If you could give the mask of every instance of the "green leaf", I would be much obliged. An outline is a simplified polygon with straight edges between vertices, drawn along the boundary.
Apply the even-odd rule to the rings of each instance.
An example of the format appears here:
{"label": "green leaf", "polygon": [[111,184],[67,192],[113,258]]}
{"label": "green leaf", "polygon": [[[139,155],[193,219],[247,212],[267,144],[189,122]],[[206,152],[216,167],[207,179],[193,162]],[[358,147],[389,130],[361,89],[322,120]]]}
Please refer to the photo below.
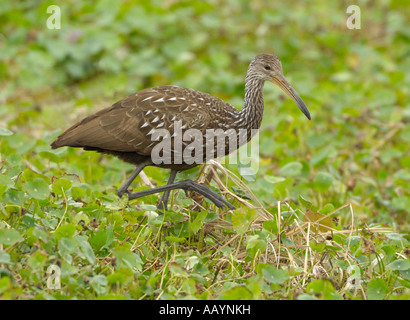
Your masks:
{"label": "green leaf", "polygon": [[298,198],[302,205],[307,209],[311,209],[313,205],[312,202],[309,201],[304,198],[303,198],[300,194]]}
{"label": "green leaf", "polygon": [[0,128],[0,136],[9,136],[14,134],[13,132],[5,128]]}
{"label": "green leaf", "polygon": [[1,278],[0,279],[0,295],[1,295],[7,290],[11,287],[11,282],[9,277],[5,276]]}
{"label": "green leaf", "polygon": [[64,224],[66,225],[62,225],[55,231],[55,235],[58,240],[64,237],[68,238],[72,238],[73,237],[76,230],[76,226],[73,224]]}
{"label": "green leaf", "polygon": [[96,262],[96,258],[94,252],[91,247],[86,236],[80,236],[80,235],[76,237],[76,239],[80,247],[81,252],[83,253],[85,257],[91,265],[95,264]]}
{"label": "green leaf", "polygon": [[13,180],[7,176],[5,175],[0,175],[0,185],[4,185],[8,187],[12,187],[14,184]]}
{"label": "green leaf", "polygon": [[269,220],[264,222],[263,223],[263,229],[264,229],[272,233],[273,234],[277,234],[278,232],[278,226],[276,222],[277,221]]}
{"label": "green leaf", "polygon": [[385,296],[387,292],[386,286],[384,281],[379,278],[375,278],[377,279],[373,279],[368,283],[367,288],[367,296],[369,300],[382,300]]}
{"label": "green leaf", "polygon": [[393,262],[386,266],[389,268],[393,270],[397,270],[402,271],[410,269],[410,261],[408,260],[400,259]]}
{"label": "green leaf", "polygon": [[166,236],[166,240],[173,243],[182,243],[186,241],[186,238],[182,237],[170,236]]}
{"label": "green leaf", "polygon": [[208,211],[203,211],[199,213],[195,219],[191,224],[191,226],[190,226],[193,233],[197,233],[202,226],[208,214]]}
{"label": "green leaf", "polygon": [[63,195],[65,194],[67,190],[71,188],[71,181],[67,179],[62,178],[55,180],[52,186],[52,190],[55,194],[59,195]]}
{"label": "green leaf", "polygon": [[319,300],[318,298],[313,295],[307,294],[300,294],[297,298],[297,300]]}
{"label": "green leaf", "polygon": [[232,214],[232,219],[231,217],[233,227],[236,232],[240,234],[244,234],[248,229],[252,221],[256,218],[257,214],[254,209],[251,209],[247,207],[242,207],[235,210]]}
{"label": "green leaf", "polygon": [[39,156],[48,160],[55,163],[59,163],[63,161],[64,160],[55,154],[51,152],[47,151],[41,151],[40,153],[39,151]]}
{"label": "green leaf", "polygon": [[10,257],[9,253],[5,252],[4,250],[0,250],[0,264],[10,264],[12,263]]}
{"label": "green leaf", "polygon": [[309,245],[311,249],[317,252],[322,252],[326,247],[326,243],[317,243],[313,241],[310,241]]}
{"label": "green leaf", "polygon": [[0,229],[0,244],[7,245],[11,245],[17,242],[23,241],[24,239],[20,234],[19,232],[13,229]]}
{"label": "green leaf", "polygon": [[261,253],[265,252],[267,243],[266,244],[266,239],[261,238],[258,234],[257,234],[247,237],[246,242],[246,249],[248,253],[249,256],[254,257],[257,253],[257,252]]}
{"label": "green leaf", "polygon": [[188,273],[179,265],[175,263],[170,263],[169,266],[169,271],[174,275],[178,277],[188,277]]}
{"label": "green leaf", "polygon": [[327,204],[323,207],[323,208],[319,210],[319,213],[324,214],[322,215],[326,215],[329,214],[335,210],[334,206],[332,205],[334,204],[329,203]]}
{"label": "green leaf", "polygon": [[266,181],[271,182],[269,183],[275,184],[279,183],[285,180],[285,178],[284,177],[280,177],[269,175],[265,175],[265,177]]}
{"label": "green leaf", "polygon": [[104,230],[102,230],[96,233],[91,237],[90,242],[91,246],[97,251],[105,249],[108,249],[109,247],[113,241],[113,234],[114,228],[113,226],[109,226]]}
{"label": "green leaf", "polygon": [[74,239],[63,237],[58,242],[58,248],[61,254],[64,255],[68,255],[73,253],[77,250],[78,246],[78,242]]}
{"label": "green leaf", "polygon": [[120,249],[116,249],[113,253],[113,256],[116,257],[116,263],[119,269],[120,268],[127,268],[131,269],[136,268],[137,270],[141,270],[143,262],[142,262],[140,257],[136,253],[129,251],[131,250],[126,249],[118,248]]}
{"label": "green leaf", "polygon": [[323,191],[327,191],[329,188],[333,183],[334,179],[332,175],[326,172],[318,172],[315,177],[314,180],[314,184],[319,190]]}
{"label": "green leaf", "polygon": [[120,268],[113,273],[108,276],[107,275],[107,279],[108,283],[113,284],[122,284],[126,285],[133,280],[134,275],[133,271],[127,268]]}
{"label": "green leaf", "polygon": [[288,176],[292,177],[296,177],[300,175],[302,171],[303,167],[303,165],[299,162],[290,162],[281,168],[280,172],[282,176],[288,177]]}
{"label": "green leaf", "polygon": [[90,282],[91,286],[94,289],[98,295],[100,295],[104,294],[108,292],[108,282],[106,276],[102,275],[97,275],[93,277],[92,278]]}
{"label": "green leaf", "polygon": [[306,288],[306,292],[309,293],[313,292],[318,295],[320,295],[322,299],[329,300],[341,300],[341,295],[337,294],[330,280],[324,279],[318,279],[320,280],[315,280],[308,284]]}
{"label": "green leaf", "polygon": [[28,263],[30,267],[34,270],[42,270],[46,262],[47,256],[44,254],[38,251],[37,251],[28,259]]}
{"label": "green leaf", "polygon": [[226,300],[249,300],[253,298],[253,295],[251,291],[247,288],[243,286],[236,286],[226,291],[223,295],[223,299]]}
{"label": "green leaf", "polygon": [[278,269],[270,265],[269,265],[262,269],[262,274],[265,279],[270,283],[277,284],[281,284],[285,282],[289,277],[289,275],[287,271],[280,269]]}
{"label": "green leaf", "polygon": [[42,179],[38,177],[34,179],[34,180],[26,182],[26,192],[33,198],[40,200],[44,200],[48,197],[50,192],[49,189],[49,185]]}

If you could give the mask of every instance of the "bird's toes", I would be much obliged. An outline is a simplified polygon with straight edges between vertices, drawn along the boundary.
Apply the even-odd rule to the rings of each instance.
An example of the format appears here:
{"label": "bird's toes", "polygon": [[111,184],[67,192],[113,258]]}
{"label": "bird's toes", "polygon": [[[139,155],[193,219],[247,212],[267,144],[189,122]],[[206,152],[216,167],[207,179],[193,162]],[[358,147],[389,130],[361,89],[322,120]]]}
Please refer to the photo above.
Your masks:
{"label": "bird's toes", "polygon": [[237,208],[228,202],[226,202],[227,207],[231,210],[235,210]]}
{"label": "bird's toes", "polygon": [[123,190],[119,189],[117,192],[118,197],[121,198],[122,198],[123,195],[126,194],[130,195],[131,193],[130,191],[126,189],[127,190]]}

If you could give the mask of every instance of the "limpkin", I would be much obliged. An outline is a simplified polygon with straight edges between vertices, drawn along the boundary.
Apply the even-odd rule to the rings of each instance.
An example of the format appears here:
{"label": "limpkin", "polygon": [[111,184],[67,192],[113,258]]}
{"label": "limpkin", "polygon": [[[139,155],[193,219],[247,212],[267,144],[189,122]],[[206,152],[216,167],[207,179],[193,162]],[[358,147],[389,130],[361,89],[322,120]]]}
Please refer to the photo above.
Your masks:
{"label": "limpkin", "polygon": [[[207,93],[176,86],[161,86],[139,91],[117,102],[111,106],[85,118],[71,127],[59,136],[50,146],[54,149],[65,146],[76,147],[114,155],[126,162],[133,164],[137,167],[117,191],[119,197],[127,193],[130,200],[157,193],[164,192],[157,207],[166,210],[169,196],[171,190],[180,189],[197,192],[212,201],[216,206],[234,209],[233,205],[220,195],[204,185],[191,180],[174,182],[177,172],[194,167],[199,163],[184,160],[176,162],[176,125],[178,124],[182,134],[189,129],[195,129],[203,134],[203,142],[207,143],[207,130],[212,129],[234,130],[238,133],[242,128],[248,132],[252,129],[259,129],[262,121],[264,107],[263,88],[265,81],[271,81],[280,87],[297,105],[310,121],[309,111],[302,100],[283,75],[281,63],[276,56],[269,54],[259,54],[251,61],[246,76],[244,105],[240,111],[234,107],[220,99]],[[166,185],[132,193],[128,189],[131,183],[146,166],[153,166],[170,169],[170,175]],[[171,161],[160,163],[153,161],[152,152],[160,142],[159,138],[153,139],[154,133],[160,129],[166,129],[169,133],[168,139],[173,142],[169,146],[169,150],[163,150],[171,153]],[[203,152],[203,160],[206,161],[217,156],[215,152]],[[179,153],[184,152],[188,145],[185,141]],[[245,143],[251,139],[251,134],[248,134]],[[225,150],[224,154],[228,154],[229,150]]]}

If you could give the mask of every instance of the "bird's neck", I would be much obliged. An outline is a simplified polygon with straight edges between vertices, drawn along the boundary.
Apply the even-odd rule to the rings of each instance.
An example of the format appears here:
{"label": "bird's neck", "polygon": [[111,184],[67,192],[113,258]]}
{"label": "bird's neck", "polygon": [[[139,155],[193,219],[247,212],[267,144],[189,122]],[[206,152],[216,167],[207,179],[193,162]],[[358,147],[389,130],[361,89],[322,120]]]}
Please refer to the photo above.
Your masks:
{"label": "bird's neck", "polygon": [[240,119],[243,119],[238,125],[239,128],[255,129],[259,129],[262,121],[264,106],[263,92],[264,82],[259,79],[255,78],[251,76],[247,75],[246,79],[244,105],[240,112]]}

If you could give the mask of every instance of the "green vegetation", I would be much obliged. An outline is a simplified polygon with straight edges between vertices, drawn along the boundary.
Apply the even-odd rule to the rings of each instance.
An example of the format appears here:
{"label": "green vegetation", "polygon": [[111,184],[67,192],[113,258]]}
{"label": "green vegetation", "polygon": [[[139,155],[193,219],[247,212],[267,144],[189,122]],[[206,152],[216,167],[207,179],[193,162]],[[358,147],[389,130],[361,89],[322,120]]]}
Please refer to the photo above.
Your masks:
{"label": "green vegetation", "polygon": [[[4,299],[396,299],[410,299],[409,225],[410,201],[410,51],[409,6],[407,1],[357,1],[361,9],[361,30],[351,30],[346,27],[346,2],[342,1],[145,1],[9,1],[1,4],[0,15],[0,297]],[[142,88],[172,84],[211,93],[238,107],[242,105],[245,73],[249,62],[255,55],[263,52],[276,53],[282,61],[284,73],[311,111],[313,121],[308,121],[280,89],[268,82],[265,86],[265,115],[260,134],[259,170],[252,176],[240,176],[240,167],[215,163],[183,173],[178,178],[202,179],[209,172],[215,172],[212,187],[224,193],[238,209],[232,212],[222,211],[196,197],[187,198],[182,191],[173,193],[169,210],[164,217],[155,215],[158,194],[133,201],[117,197],[116,190],[133,168],[115,158],[69,148],[51,150],[49,144],[60,133],[78,120]],[[61,10],[61,30],[47,30],[47,6],[58,4]],[[167,171],[155,168],[146,168],[150,183],[160,185],[166,183]],[[149,188],[139,177],[133,187],[138,189]],[[199,211],[194,208],[195,201],[203,204]],[[57,283],[59,270],[60,289],[52,289]]]}

